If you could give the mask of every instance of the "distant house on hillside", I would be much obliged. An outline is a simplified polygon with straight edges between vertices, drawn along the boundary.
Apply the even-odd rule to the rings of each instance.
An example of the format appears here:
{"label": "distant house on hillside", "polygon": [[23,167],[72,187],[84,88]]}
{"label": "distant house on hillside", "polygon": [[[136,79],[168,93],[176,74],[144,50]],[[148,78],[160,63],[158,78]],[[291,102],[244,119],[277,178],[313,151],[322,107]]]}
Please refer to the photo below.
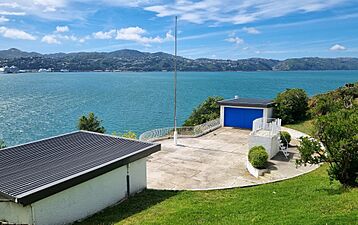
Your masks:
{"label": "distant house on hillside", "polygon": [[18,67],[14,66],[8,67],[9,66],[5,66],[4,69],[4,71],[2,72],[7,73],[18,73],[19,70]]}

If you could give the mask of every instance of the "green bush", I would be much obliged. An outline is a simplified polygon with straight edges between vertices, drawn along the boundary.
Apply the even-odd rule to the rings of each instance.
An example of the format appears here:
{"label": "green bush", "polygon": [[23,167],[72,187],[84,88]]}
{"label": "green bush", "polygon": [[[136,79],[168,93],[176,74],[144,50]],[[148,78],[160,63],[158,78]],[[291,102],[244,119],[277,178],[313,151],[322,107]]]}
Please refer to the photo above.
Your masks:
{"label": "green bush", "polygon": [[97,118],[94,114],[93,112],[90,112],[87,117],[84,115],[81,117],[80,118],[78,122],[77,127],[80,130],[85,130],[100,133],[105,133],[105,128],[101,125],[102,121]]}
{"label": "green bush", "polygon": [[358,82],[352,84],[347,84],[344,86],[332,91],[314,96],[309,100],[309,106],[310,110],[309,110],[312,117],[316,117],[318,116],[325,115],[332,112],[337,112],[338,110],[346,108],[347,109],[351,108],[358,103]]}
{"label": "green bush", "polygon": [[306,118],[307,114],[308,106],[308,97],[304,90],[295,88],[296,89],[288,89],[285,91],[278,94],[275,100],[275,106],[274,110],[276,117],[281,118],[283,124],[294,123],[300,121]]}
{"label": "green bush", "polygon": [[253,167],[261,169],[266,167],[267,162],[268,158],[268,154],[263,146],[256,146],[250,149],[248,157],[249,161]]}
{"label": "green bush", "polygon": [[331,180],[337,180],[345,186],[358,187],[358,115],[358,107],[356,106],[351,109],[342,109],[337,112],[333,112],[326,115],[318,117],[314,124],[315,128],[315,137],[322,142],[326,150],[321,149],[318,142],[306,139],[302,139],[301,142],[302,147],[298,148],[302,157],[296,161],[299,164],[317,164],[321,162],[325,162],[329,164],[328,173]]}
{"label": "green bush", "polygon": [[114,131],[113,133],[112,131],[112,135],[121,137],[131,139],[137,139],[137,134],[135,132],[131,131],[130,131],[123,133],[118,132]]}
{"label": "green bush", "polygon": [[7,147],[4,141],[0,139],[0,149],[5,148]]}
{"label": "green bush", "polygon": [[211,97],[213,96],[209,97],[202,103],[196,108],[193,111],[189,118],[184,122],[183,126],[193,126],[202,124],[211,120],[212,120],[216,119],[220,117],[220,106],[216,103],[224,98],[220,97]]}
{"label": "green bush", "polygon": [[291,139],[291,136],[288,132],[284,131],[280,131],[280,135],[282,143],[286,146],[286,145],[290,143]]}

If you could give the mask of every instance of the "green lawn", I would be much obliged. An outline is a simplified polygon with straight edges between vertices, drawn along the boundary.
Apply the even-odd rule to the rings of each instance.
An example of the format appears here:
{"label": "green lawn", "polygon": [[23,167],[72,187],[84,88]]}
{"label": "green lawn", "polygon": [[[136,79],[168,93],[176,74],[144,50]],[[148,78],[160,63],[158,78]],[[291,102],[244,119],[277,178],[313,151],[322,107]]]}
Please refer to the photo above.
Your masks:
{"label": "green lawn", "polygon": [[286,127],[294,129],[305,133],[311,135],[313,134],[313,130],[314,128],[313,124],[313,120],[305,120],[307,121],[298,122],[300,123],[284,125]]}
{"label": "green lawn", "polygon": [[345,190],[336,181],[330,186],[326,171],[326,165],[315,171],[305,175],[285,181],[253,187],[211,191],[165,191],[147,190],[114,207],[108,209],[87,219],[79,224],[358,224],[358,189]]}

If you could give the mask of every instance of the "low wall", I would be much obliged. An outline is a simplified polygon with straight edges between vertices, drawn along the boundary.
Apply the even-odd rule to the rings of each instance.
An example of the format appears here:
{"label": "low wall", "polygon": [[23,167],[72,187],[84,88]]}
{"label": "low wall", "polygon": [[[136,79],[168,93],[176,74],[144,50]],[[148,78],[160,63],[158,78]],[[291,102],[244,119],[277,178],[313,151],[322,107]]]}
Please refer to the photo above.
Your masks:
{"label": "low wall", "polygon": [[269,156],[269,160],[270,159],[276,155],[279,151],[278,134],[277,135],[269,136],[263,136],[252,134],[250,134],[248,139],[248,143],[249,149],[250,149],[255,146],[263,146],[266,150]]}

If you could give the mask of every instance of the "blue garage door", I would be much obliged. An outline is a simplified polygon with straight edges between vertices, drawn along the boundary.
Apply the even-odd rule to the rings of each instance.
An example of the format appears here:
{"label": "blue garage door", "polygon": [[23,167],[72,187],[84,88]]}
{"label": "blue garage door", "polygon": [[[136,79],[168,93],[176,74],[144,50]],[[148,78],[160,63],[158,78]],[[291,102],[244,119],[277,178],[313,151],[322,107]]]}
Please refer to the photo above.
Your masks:
{"label": "blue garage door", "polygon": [[237,108],[225,107],[224,110],[224,126],[231,127],[236,127],[241,128],[252,129],[252,123],[255,119],[263,117],[263,109],[257,109],[241,108]]}

